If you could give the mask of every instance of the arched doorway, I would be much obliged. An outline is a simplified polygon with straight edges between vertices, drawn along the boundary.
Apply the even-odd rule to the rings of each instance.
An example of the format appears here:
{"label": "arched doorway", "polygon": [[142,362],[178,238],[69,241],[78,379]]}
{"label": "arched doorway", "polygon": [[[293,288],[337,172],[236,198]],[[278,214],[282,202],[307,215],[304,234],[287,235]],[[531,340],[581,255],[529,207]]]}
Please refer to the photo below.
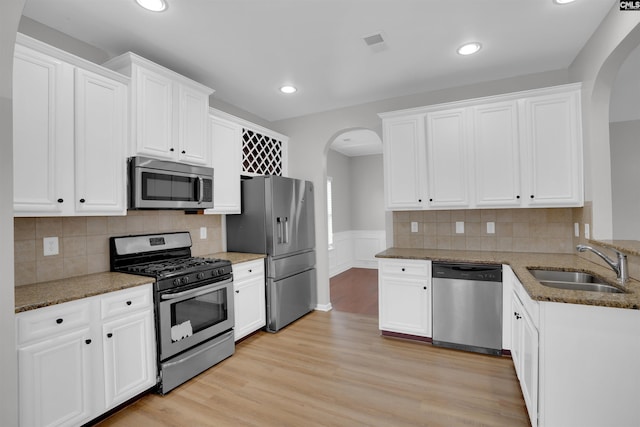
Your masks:
{"label": "arched doorway", "polygon": [[331,299],[334,310],[373,315],[377,315],[377,264],[374,255],[386,248],[382,152],[382,142],[377,133],[368,129],[349,129],[339,132],[330,142],[326,153],[327,159],[327,214],[329,274]]}

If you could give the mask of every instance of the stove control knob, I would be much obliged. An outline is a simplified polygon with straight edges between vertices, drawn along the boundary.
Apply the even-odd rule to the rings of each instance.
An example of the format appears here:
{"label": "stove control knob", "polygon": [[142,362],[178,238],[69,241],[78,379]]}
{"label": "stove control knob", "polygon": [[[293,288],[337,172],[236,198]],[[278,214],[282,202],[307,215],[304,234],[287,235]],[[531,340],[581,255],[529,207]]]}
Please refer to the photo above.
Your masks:
{"label": "stove control knob", "polygon": [[221,268],[217,270],[217,274],[219,275],[223,275],[224,274],[224,270]]}
{"label": "stove control knob", "polygon": [[189,278],[190,277],[186,276],[182,278],[182,282],[183,284],[187,284],[189,282]]}
{"label": "stove control knob", "polygon": [[180,278],[177,278],[173,280],[173,284],[176,286],[178,286],[182,283],[181,282]]}
{"label": "stove control knob", "polygon": [[200,272],[202,273],[198,273],[197,275],[197,279],[200,280],[204,279],[205,276],[204,273]]}

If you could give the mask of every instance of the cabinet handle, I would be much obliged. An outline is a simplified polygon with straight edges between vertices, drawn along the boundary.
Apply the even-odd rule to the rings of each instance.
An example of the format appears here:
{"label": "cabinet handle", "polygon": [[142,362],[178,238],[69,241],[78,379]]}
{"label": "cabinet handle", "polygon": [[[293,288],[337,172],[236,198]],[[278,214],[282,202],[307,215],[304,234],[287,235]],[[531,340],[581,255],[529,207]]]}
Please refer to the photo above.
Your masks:
{"label": "cabinet handle", "polygon": [[530,198],[533,199],[534,199],[534,195],[530,195]]}
{"label": "cabinet handle", "polygon": [[112,333],[108,333],[107,336],[107,338],[112,338],[113,334]]}
{"label": "cabinet handle", "polygon": [[85,203],[85,199],[83,198],[82,198],[78,201],[81,203]]}
{"label": "cabinet handle", "polygon": [[59,203],[63,203],[64,200],[62,198],[58,198],[60,199],[57,199],[58,204]]}
{"label": "cabinet handle", "polygon": [[424,286],[423,289],[426,290],[427,288],[427,286]]}
{"label": "cabinet handle", "polygon": [[57,320],[56,318],[56,323],[59,324],[63,323],[63,319],[62,318],[58,318]]}
{"label": "cabinet handle", "polygon": [[181,154],[186,154],[186,151],[184,150],[182,150]]}
{"label": "cabinet handle", "polygon": [[421,203],[422,201],[422,199],[418,199],[418,202]]}
{"label": "cabinet handle", "polygon": [[126,305],[129,306],[132,304],[132,301],[126,301]]}
{"label": "cabinet handle", "polygon": [[515,315],[516,319],[520,319],[522,317],[518,314],[520,313],[514,312],[514,317]]}
{"label": "cabinet handle", "polygon": [[238,295],[240,291],[238,290],[235,291]]}
{"label": "cabinet handle", "polygon": [[170,152],[174,152],[174,148],[170,148],[169,152],[170,150]]}
{"label": "cabinet handle", "polygon": [[251,273],[252,271],[253,270],[249,269],[248,272]]}
{"label": "cabinet handle", "polygon": [[86,339],[85,342],[87,345],[90,344],[91,344],[92,340],[90,339]]}
{"label": "cabinet handle", "polygon": [[428,200],[431,202],[433,202],[433,199],[431,198]]}
{"label": "cabinet handle", "polygon": [[404,273],[405,269],[406,268],[401,268],[401,272],[402,270]]}
{"label": "cabinet handle", "polygon": [[517,194],[516,199],[519,199],[521,197],[518,195]]}

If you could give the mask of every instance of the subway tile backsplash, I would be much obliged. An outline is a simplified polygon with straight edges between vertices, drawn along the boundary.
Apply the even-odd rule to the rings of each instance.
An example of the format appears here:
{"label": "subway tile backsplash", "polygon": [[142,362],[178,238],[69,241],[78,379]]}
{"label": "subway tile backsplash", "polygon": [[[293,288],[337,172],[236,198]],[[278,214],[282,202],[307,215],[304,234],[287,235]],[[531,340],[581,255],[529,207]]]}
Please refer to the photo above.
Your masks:
{"label": "subway tile backsplash", "polygon": [[[551,209],[507,209],[412,211],[397,211],[393,213],[394,233],[394,246],[410,248],[522,252],[572,253],[574,249],[574,217],[576,209],[570,208],[555,208]],[[456,222],[464,222],[464,233],[456,233]],[[495,233],[487,233],[487,223],[493,223]],[[418,232],[411,232],[411,222],[417,223]]]}
{"label": "subway tile backsplash", "polygon": [[[14,218],[15,286],[38,282],[61,279],[85,274],[109,271],[109,237],[130,234],[137,234],[178,231],[190,231],[193,243],[192,252],[195,256],[223,251],[221,215],[187,215],[180,211],[129,211],[127,216],[117,217],[54,217]],[[45,257],[43,251],[43,237],[59,237],[59,254]],[[207,239],[200,239],[200,227],[207,227]]]}

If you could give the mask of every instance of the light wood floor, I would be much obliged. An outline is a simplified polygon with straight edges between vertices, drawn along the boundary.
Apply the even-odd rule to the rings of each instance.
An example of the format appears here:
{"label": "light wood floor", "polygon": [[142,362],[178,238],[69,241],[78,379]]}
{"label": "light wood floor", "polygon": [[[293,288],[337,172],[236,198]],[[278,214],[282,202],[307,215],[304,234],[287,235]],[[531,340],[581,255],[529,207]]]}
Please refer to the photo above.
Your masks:
{"label": "light wood floor", "polygon": [[427,344],[380,337],[376,316],[333,311],[329,312],[313,312],[275,334],[259,332],[237,345],[236,354],[163,397],[155,394],[148,395],[102,422],[101,426],[420,426],[529,426],[523,400],[510,358],[493,357],[439,348]]}

